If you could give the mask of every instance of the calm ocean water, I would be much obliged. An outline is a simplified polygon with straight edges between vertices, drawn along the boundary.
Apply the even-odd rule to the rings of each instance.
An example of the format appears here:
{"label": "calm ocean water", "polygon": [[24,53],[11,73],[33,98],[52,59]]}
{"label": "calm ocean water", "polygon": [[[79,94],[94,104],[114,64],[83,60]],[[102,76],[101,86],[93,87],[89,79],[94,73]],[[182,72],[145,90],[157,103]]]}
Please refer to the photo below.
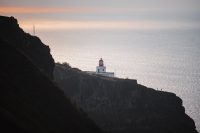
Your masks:
{"label": "calm ocean water", "polygon": [[67,62],[71,64],[71,66],[80,68],[82,70],[95,71],[95,68],[98,63],[99,58],[103,58],[108,71],[114,71],[117,77],[137,79],[139,83],[152,88],[176,93],[180,97],[182,98],[184,106],[186,109],[186,113],[195,120],[198,131],[200,131],[200,65],[200,30],[158,31],[130,31],[126,30],[122,31],[115,30],[111,31],[100,30],[96,31],[95,30],[83,31],[75,30],[73,31],[54,31],[46,33],[45,31],[38,32],[37,35],[41,38],[43,42],[49,45],[52,53],[55,60],[61,62]]}

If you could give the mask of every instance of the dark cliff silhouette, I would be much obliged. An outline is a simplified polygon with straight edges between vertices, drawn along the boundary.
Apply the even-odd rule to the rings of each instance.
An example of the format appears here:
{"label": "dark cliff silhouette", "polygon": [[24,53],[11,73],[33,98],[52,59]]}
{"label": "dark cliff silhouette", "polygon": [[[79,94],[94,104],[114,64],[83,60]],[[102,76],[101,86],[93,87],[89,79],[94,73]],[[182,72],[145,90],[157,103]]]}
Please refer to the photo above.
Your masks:
{"label": "dark cliff silhouette", "polygon": [[134,133],[132,132],[141,133],[197,133],[194,121],[185,113],[185,109],[182,105],[182,100],[174,94],[169,92],[157,91],[153,89],[137,84],[137,80],[110,78],[94,75],[90,75],[77,69],[72,68],[66,64],[56,64],[54,74],[54,79],[63,90],[66,96],[70,97],[72,101],[76,103],[78,107],[82,108],[97,124],[101,128],[109,133]]}
{"label": "dark cliff silhouette", "polygon": [[50,49],[45,45],[36,37],[23,32],[19,27],[16,19],[7,17],[0,16],[0,62],[1,60],[0,69],[0,132],[10,132],[33,133],[80,133],[84,132],[89,133],[101,133],[102,131],[95,125],[93,121],[89,119],[85,113],[77,109],[57,86],[52,82],[54,65],[54,61],[50,53]]}
{"label": "dark cliff silhouette", "polygon": [[0,16],[0,39],[10,44],[16,48],[28,58],[35,66],[39,68],[41,72],[42,72],[47,76],[51,78],[53,78],[53,72],[52,74],[54,67],[54,61],[51,54],[50,53],[50,48],[44,44],[43,44],[39,38],[35,36],[31,36],[30,34],[24,32],[19,26],[16,19],[13,17],[9,17],[11,18]]}

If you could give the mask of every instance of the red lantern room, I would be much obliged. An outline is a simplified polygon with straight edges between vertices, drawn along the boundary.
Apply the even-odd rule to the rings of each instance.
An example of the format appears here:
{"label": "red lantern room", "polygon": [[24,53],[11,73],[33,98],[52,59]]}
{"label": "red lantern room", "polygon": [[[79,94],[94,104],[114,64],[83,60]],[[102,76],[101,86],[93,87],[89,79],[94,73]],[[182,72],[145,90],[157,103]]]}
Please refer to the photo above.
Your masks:
{"label": "red lantern room", "polygon": [[102,58],[99,60],[99,66],[104,66]]}

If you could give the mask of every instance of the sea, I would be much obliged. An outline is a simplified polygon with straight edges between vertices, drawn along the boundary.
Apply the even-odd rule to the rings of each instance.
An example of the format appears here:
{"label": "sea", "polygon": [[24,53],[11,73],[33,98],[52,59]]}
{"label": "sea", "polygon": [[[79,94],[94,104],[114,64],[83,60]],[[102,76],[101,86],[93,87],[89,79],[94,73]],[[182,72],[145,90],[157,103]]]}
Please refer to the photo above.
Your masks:
{"label": "sea", "polygon": [[200,29],[160,30],[150,30],[148,31],[142,30],[88,30],[72,30],[50,31],[37,31],[36,35],[40,37],[43,42],[51,47],[51,52],[56,62],[67,62],[73,67],[79,68],[84,71],[95,71],[98,64],[99,59],[102,58],[106,67],[108,72],[114,72],[116,77],[123,78],[136,79],[138,83],[155,89],[174,93],[182,99],[186,112],[195,122],[198,131],[200,132]]}

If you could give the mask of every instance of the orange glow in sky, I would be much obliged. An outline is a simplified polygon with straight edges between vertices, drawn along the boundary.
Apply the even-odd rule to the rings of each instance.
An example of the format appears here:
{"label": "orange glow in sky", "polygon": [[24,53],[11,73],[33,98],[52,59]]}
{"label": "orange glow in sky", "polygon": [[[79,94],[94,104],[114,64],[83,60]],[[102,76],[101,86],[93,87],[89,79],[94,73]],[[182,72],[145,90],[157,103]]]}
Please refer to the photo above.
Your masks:
{"label": "orange glow in sky", "polygon": [[[158,19],[159,15],[155,19],[154,17],[150,18],[148,16],[155,13],[159,13],[159,8],[129,8],[117,7],[119,8],[113,7],[110,8],[106,7],[90,7],[92,6],[84,7],[72,7],[74,6],[66,7],[41,7],[37,6],[33,7],[24,6],[0,6],[0,14],[4,14],[8,16],[12,15],[13,17],[20,15],[18,18],[20,26],[26,30],[31,28],[33,24],[40,30],[50,30],[81,29],[117,29],[121,30],[123,29],[127,30],[132,29],[140,29],[144,30],[144,29],[148,30],[155,29],[168,29],[179,28],[184,27],[182,28],[200,27],[197,21],[188,21],[190,19],[185,19],[186,21],[179,20],[173,19],[166,20]],[[111,14],[117,18],[122,17],[124,19],[115,19],[108,17],[102,18],[96,20],[92,18],[97,18],[100,16],[106,16],[107,14]],[[51,18],[52,14],[61,18],[61,19],[54,18],[56,19]],[[165,12],[162,12],[161,19],[165,14]],[[74,17],[73,19],[68,18],[70,15]],[[138,13],[134,15],[130,15],[130,14]],[[145,17],[142,18],[142,13]],[[32,14],[36,14],[33,17]],[[83,19],[86,16],[87,19]],[[87,16],[91,16],[88,19]],[[20,19],[21,16],[25,16],[23,17]],[[127,14],[131,16],[126,16]],[[79,17],[83,15],[84,17]],[[170,12],[169,10],[169,14],[171,14]],[[139,16],[140,18],[136,18]],[[172,15],[167,15],[170,16]]]}
{"label": "orange glow in sky", "polygon": [[100,7],[102,8],[96,7],[15,7],[10,6],[4,7],[6,6],[1,7],[0,5],[0,13],[4,14],[11,13],[21,14],[36,13],[90,13],[88,12],[95,13],[102,13],[123,12],[139,11],[156,10],[155,8],[146,9],[144,8],[112,8]]}
{"label": "orange glow in sky", "polygon": [[82,12],[89,11],[89,9],[87,8],[64,8],[48,7],[0,7],[0,13],[14,13],[18,14],[21,13],[19,14],[35,13],[57,13],[61,12],[59,13],[66,12]]}

